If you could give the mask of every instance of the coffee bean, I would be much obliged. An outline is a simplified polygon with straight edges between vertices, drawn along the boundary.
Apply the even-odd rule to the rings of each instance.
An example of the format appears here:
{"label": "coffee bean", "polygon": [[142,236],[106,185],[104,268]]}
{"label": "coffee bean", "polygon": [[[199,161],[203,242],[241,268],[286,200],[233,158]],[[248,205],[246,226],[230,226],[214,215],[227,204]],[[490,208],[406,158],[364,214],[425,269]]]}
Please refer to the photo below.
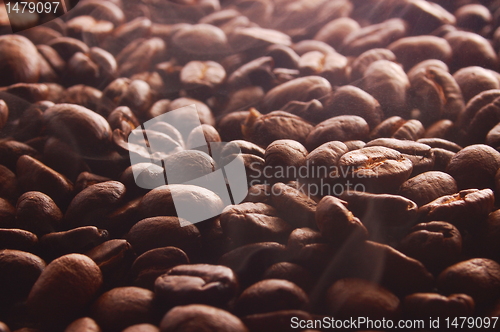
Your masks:
{"label": "coffee bean", "polygon": [[[305,311],[297,310],[281,310],[267,313],[254,314],[242,317],[242,320],[249,329],[251,331],[269,332],[276,331],[293,331],[290,322],[291,322],[298,318],[301,321],[312,321],[314,317]],[[311,330],[303,330],[306,331],[313,331]]]}
{"label": "coffee bean", "polygon": [[371,319],[377,319],[389,317],[398,317],[399,299],[392,293],[386,289],[378,285],[362,279],[349,278],[336,281],[328,290],[326,296],[326,300],[329,313],[338,317],[344,318],[353,317],[368,317]]}
{"label": "coffee bean", "polygon": [[485,33],[484,28],[492,22],[492,16],[488,8],[482,5],[478,4],[468,4],[463,6],[462,6],[454,12],[457,22],[457,26],[465,29],[466,30],[470,30],[480,34]]}
{"label": "coffee bean", "polygon": [[310,151],[325,143],[336,140],[343,141],[355,140],[359,139],[362,140],[367,138],[369,131],[369,127],[366,121],[361,117],[353,115],[342,115],[340,116],[336,116],[322,122],[316,126],[314,128],[307,137],[306,146]]}
{"label": "coffee bean", "polygon": [[197,304],[190,305],[173,307],[163,318],[160,324],[160,332],[170,332],[182,330],[188,332],[207,332],[211,331],[230,332],[244,332],[248,331],[239,318],[224,310],[205,305]]}
{"label": "coffee bean", "polygon": [[275,207],[279,214],[283,219],[294,227],[309,227],[315,224],[315,220],[316,202],[305,193],[282,183],[278,182],[271,187],[271,204]]}
{"label": "coffee bean", "polygon": [[490,43],[484,38],[474,33],[463,31],[449,32],[444,37],[448,42],[452,48],[453,52],[453,55],[450,67],[453,71],[464,67],[473,66],[480,66],[486,68],[495,68],[497,57]]}
{"label": "coffee bean", "polygon": [[244,291],[237,300],[235,304],[235,311],[243,315],[269,312],[283,310],[299,309],[307,304],[309,300],[307,294],[295,284],[286,280],[274,279],[265,279],[251,286]]}
{"label": "coffee bean", "polygon": [[410,1],[402,8],[400,14],[402,18],[408,21],[411,27],[409,30],[414,34],[427,34],[438,28],[442,25],[447,24],[453,25],[457,22],[453,14],[452,14],[436,3],[431,3],[424,1]]}
{"label": "coffee bean", "polygon": [[144,323],[142,324],[138,324],[130,326],[123,330],[125,332],[157,332],[161,331],[156,326],[151,324]]}
{"label": "coffee bean", "polygon": [[71,229],[67,231],[59,232],[53,232],[45,235],[40,238],[40,249],[45,256],[50,259],[71,253],[83,253],[99,245],[108,239],[108,232],[93,226],[86,226],[84,227],[79,227]]}
{"label": "coffee bean", "polygon": [[50,197],[40,192],[32,191],[23,194],[18,200],[16,208],[16,217],[20,227],[36,234],[40,236],[54,231],[54,229],[59,228],[63,215],[61,211]]}
{"label": "coffee bean", "polygon": [[408,235],[402,239],[399,247],[402,252],[420,261],[432,272],[440,272],[445,268],[457,262],[460,258],[462,250],[462,237],[457,228],[449,223],[436,221],[432,222],[419,224],[413,227]]}
{"label": "coffee bean", "polygon": [[424,127],[420,121],[412,119],[407,121],[400,127],[395,131],[392,137],[397,139],[404,140],[416,140],[424,135],[425,131]]}
{"label": "coffee bean", "polygon": [[2,63],[1,70],[4,74],[0,82],[0,86],[7,86],[13,84],[22,82],[33,83],[37,82],[40,74],[39,57],[37,50],[31,41],[25,37],[16,35],[5,35],[0,38],[0,45],[4,51],[2,55]]}
{"label": "coffee bean", "polygon": [[478,66],[472,66],[463,68],[455,72],[453,76],[460,87],[465,101],[466,103],[470,100],[475,96],[484,91],[495,89],[499,89],[500,85],[498,80],[492,72],[488,70]]}
{"label": "coffee bean", "polygon": [[10,228],[15,227],[15,218],[16,210],[14,206],[10,203],[6,199],[0,198],[0,227],[3,228]]}
{"label": "coffee bean", "polygon": [[2,129],[6,124],[9,116],[9,112],[7,104],[2,100],[0,100],[0,129]]}
{"label": "coffee bean", "polygon": [[387,49],[383,48],[374,48],[364,52],[354,59],[350,65],[351,67],[351,80],[353,81],[361,79],[363,77],[366,70],[373,62],[380,60],[386,60],[394,62],[396,61],[396,57],[393,52]]}
{"label": "coffee bean", "polygon": [[418,318],[426,318],[430,316],[441,317],[452,317],[469,316],[473,314],[475,306],[474,301],[471,297],[465,294],[453,294],[447,297],[436,293],[416,293],[405,297],[402,304],[403,312],[411,317]]}
{"label": "coffee bean", "polygon": [[89,317],[83,317],[74,321],[69,325],[68,325],[64,331],[65,332],[87,332],[85,331],[91,332],[89,331],[96,332],[101,332],[101,329],[93,319]]}
{"label": "coffee bean", "polygon": [[420,174],[408,180],[402,184],[399,190],[399,194],[410,199],[415,202],[418,206],[422,206],[444,195],[451,195],[457,192],[457,185],[454,178],[448,174],[436,171],[428,171]]}
{"label": "coffee bean", "polygon": [[97,292],[102,284],[102,275],[98,267],[91,259],[86,256],[78,254],[69,254],[58,258],[50,263],[44,270],[33,286],[27,300],[27,306],[33,316],[40,322],[46,326],[51,327],[63,326],[76,317],[91,301],[97,294]]}
{"label": "coffee bean", "polygon": [[477,306],[482,306],[490,302],[495,300],[498,296],[500,280],[500,266],[497,262],[483,258],[476,258],[460,262],[445,269],[439,276],[437,280],[438,289],[445,294],[465,293],[473,298]]}
{"label": "coffee bean", "polygon": [[[38,242],[38,237],[34,234],[28,231],[22,229],[12,228],[0,228],[0,248],[5,249],[11,249],[34,252],[37,248]],[[15,228],[15,225],[10,226]]]}
{"label": "coffee bean", "polygon": [[334,20],[328,23],[321,28],[316,34],[314,38],[316,40],[322,41],[330,45],[335,48],[341,46],[345,38],[351,33],[360,29],[360,25],[354,20],[348,17],[342,17]]}

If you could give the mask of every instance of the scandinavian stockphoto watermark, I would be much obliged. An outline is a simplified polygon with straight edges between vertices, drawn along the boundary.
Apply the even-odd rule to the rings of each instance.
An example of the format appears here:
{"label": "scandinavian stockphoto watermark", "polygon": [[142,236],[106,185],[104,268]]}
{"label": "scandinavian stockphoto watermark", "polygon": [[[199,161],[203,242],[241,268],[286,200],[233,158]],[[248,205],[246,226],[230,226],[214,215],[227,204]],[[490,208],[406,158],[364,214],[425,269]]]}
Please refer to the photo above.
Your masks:
{"label": "scandinavian stockphoto watermark", "polygon": [[[203,130],[196,130],[202,125],[195,105],[193,104],[165,113],[146,122],[132,131],[128,137],[128,143],[132,150],[137,150],[137,147],[144,149],[148,154],[130,153],[131,165],[140,165],[144,167],[132,167],[135,182],[140,188],[150,189],[169,184],[179,184],[192,185],[205,188],[217,194],[223,202],[223,207],[242,202],[248,192],[248,184],[245,167],[241,158],[236,158],[242,151],[234,144],[229,147],[231,158],[228,158],[228,149],[224,149],[228,143],[207,143]],[[212,161],[217,167],[214,171],[201,176],[190,168],[177,167],[173,168],[165,167],[167,159],[186,150],[189,143],[189,148],[199,153],[199,158]],[[193,208],[193,203],[178,196],[177,191],[171,190],[172,197],[178,217],[186,220],[193,224],[217,216],[221,211],[214,210],[210,211]],[[157,174],[160,169],[160,176],[150,177],[145,177],[144,173],[153,173]],[[179,179],[183,179],[182,183]]]}

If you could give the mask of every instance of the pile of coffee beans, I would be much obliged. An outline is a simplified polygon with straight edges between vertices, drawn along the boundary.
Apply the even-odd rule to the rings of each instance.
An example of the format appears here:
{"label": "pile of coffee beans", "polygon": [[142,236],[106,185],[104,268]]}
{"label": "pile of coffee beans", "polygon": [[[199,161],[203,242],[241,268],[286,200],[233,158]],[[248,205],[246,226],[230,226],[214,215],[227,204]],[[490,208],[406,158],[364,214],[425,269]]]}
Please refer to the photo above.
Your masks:
{"label": "pile of coffee beans", "polygon": [[[69,13],[35,27],[13,34],[0,2],[0,332],[164,332],[183,331],[254,332],[326,329],[317,323],[339,319],[404,320],[423,319],[425,326],[407,326],[409,331],[436,331],[429,319],[440,319],[441,330],[456,317],[468,317],[464,328],[491,328],[500,313],[500,180],[500,0],[167,0],[81,0]],[[227,206],[220,193],[187,182],[220,170],[236,159],[245,169],[249,192],[243,200]],[[201,126],[179,117],[180,128],[155,118],[189,105],[195,105]],[[210,217],[195,223],[176,211],[179,203]],[[352,331],[391,330],[387,327],[363,325],[343,329]],[[208,145],[199,147],[200,134]]]}

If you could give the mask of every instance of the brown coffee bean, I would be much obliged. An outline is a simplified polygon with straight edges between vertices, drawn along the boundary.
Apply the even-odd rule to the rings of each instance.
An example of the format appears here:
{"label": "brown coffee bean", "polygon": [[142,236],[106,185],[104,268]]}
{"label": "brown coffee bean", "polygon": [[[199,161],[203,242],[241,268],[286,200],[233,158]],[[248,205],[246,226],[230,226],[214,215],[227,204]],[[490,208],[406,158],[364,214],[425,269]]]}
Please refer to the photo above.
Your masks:
{"label": "brown coffee bean", "polygon": [[236,29],[227,36],[231,47],[236,51],[244,51],[249,49],[262,47],[263,48],[273,44],[289,46],[291,45],[291,38],[287,35],[279,31],[270,29],[266,29],[258,27],[250,27],[246,28]]}
{"label": "brown coffee bean", "polygon": [[126,190],[125,187],[122,183],[115,181],[108,181],[92,185],[77,194],[70,204],[66,212],[65,217],[66,222],[74,227],[77,226],[100,225],[99,220],[101,218],[119,205],[123,201]]}
{"label": "brown coffee bean", "polygon": [[116,58],[119,68],[117,73],[121,76],[129,77],[135,74],[150,70],[155,64],[160,62],[165,55],[166,51],[166,46],[164,41],[159,38],[151,38],[142,41],[129,51],[126,47]]}
{"label": "brown coffee bean", "polygon": [[343,54],[352,55],[359,55],[368,50],[376,48],[384,48],[394,41],[406,35],[407,33],[407,23],[400,19],[390,19],[381,23],[367,26],[353,32],[345,37],[343,44],[340,50]]}
{"label": "brown coffee bean", "polygon": [[444,37],[450,45],[453,51],[453,55],[450,67],[453,71],[464,67],[473,66],[480,66],[486,68],[495,68],[497,61],[497,56],[491,44],[484,38],[472,32],[460,31],[447,33]]}
{"label": "brown coffee bean", "polygon": [[0,228],[10,228],[15,227],[15,218],[16,210],[14,206],[7,200],[3,198],[0,198]]}
{"label": "brown coffee bean", "polygon": [[417,140],[418,143],[426,144],[427,145],[432,147],[430,148],[438,148],[447,150],[455,153],[461,151],[462,147],[455,143],[451,141],[445,139],[439,138],[422,138]]}
{"label": "brown coffee bean", "polygon": [[411,0],[405,4],[405,5],[401,10],[400,14],[402,18],[409,22],[410,26],[409,31],[416,35],[423,34],[428,34],[443,25],[447,24],[454,25],[456,22],[455,17],[449,12],[438,4],[437,3],[415,0]]}
{"label": "brown coffee bean", "polygon": [[272,186],[271,191],[271,203],[276,209],[281,217],[288,223],[295,227],[312,227],[315,223],[316,202],[303,192],[298,189],[296,189],[279,182]]}
{"label": "brown coffee bean", "polygon": [[315,216],[316,218],[316,224],[324,238],[335,244],[340,246],[343,242],[353,238],[362,241],[368,237],[368,232],[359,219],[354,216],[346,207],[347,203],[333,196],[326,196],[318,203]]}
{"label": "brown coffee bean", "polygon": [[285,280],[275,279],[266,279],[255,284],[246,289],[239,297],[235,304],[235,311],[243,315],[269,312],[281,310],[288,310],[299,309],[304,306],[307,305],[309,300],[307,294],[295,284]]}
{"label": "brown coffee bean", "polygon": [[418,206],[422,206],[444,195],[452,195],[458,191],[455,179],[450,175],[443,172],[435,171],[428,171],[420,174],[414,177],[409,179],[404,183],[401,186],[398,193],[403,196],[408,198],[415,202]]}
{"label": "brown coffee bean", "polygon": [[75,193],[79,193],[83,190],[87,188],[92,185],[104,182],[111,181],[111,179],[106,177],[105,177],[95,174],[87,172],[83,172],[79,174],[75,183]]}
{"label": "brown coffee bean", "polygon": [[282,139],[289,139],[294,140],[302,144],[304,144],[313,127],[312,125],[296,115],[281,111],[276,111],[263,115],[253,108],[251,108],[250,113],[242,126],[243,137],[248,140],[262,147],[266,147],[274,141]]}
{"label": "brown coffee bean", "polygon": [[17,141],[11,140],[4,140],[0,142],[0,158],[2,165],[3,165],[13,171],[17,170],[16,169],[16,164],[19,159],[23,156],[38,157],[39,153],[35,149],[28,145]]}
{"label": "brown coffee bean", "polygon": [[453,294],[447,297],[436,293],[416,293],[405,297],[402,304],[403,312],[410,317],[426,319],[428,317],[451,317],[470,316],[473,314],[475,306],[474,301],[471,297],[465,294]]}
{"label": "brown coffee bean", "polygon": [[1,65],[0,69],[3,74],[0,82],[0,86],[6,86],[20,82],[33,83],[37,82],[40,74],[39,57],[37,50],[31,41],[25,37],[16,35],[5,35],[0,38],[0,47],[5,51],[2,52]]}
{"label": "brown coffee bean", "polygon": [[165,274],[156,279],[154,289],[156,299],[163,305],[170,307],[181,305],[197,303],[218,306],[223,306],[236,296],[238,289],[238,284],[236,276],[232,270],[227,267],[219,265],[198,264],[192,265],[179,265],[171,269]]}
{"label": "brown coffee bean", "polygon": [[307,76],[305,77],[298,78],[280,85],[274,88],[267,93],[262,103],[265,112],[270,112],[279,110],[291,100],[304,101],[308,101],[314,99],[318,99],[326,95],[331,92],[331,84],[324,78],[316,76]]}
{"label": "brown coffee bean", "polygon": [[322,27],[315,35],[314,39],[324,42],[330,45],[335,48],[337,48],[341,46],[345,38],[351,33],[360,29],[360,25],[354,20],[348,17],[343,17],[333,20]]}
{"label": "brown coffee bean", "polygon": [[447,119],[437,121],[428,127],[424,135],[424,138],[435,138],[450,139],[454,136],[457,129],[452,121]]}
{"label": "brown coffee bean", "polygon": [[445,268],[455,263],[459,260],[462,250],[462,236],[456,227],[448,223],[444,222],[434,221],[435,222],[423,223],[417,225],[412,228],[407,236],[401,240],[399,248],[403,253],[420,261],[431,271],[435,273],[441,271]]}
{"label": "brown coffee bean", "polygon": [[98,267],[91,259],[86,256],[78,254],[70,254],[58,258],[50,263],[44,270],[33,286],[27,300],[27,307],[35,318],[45,326],[63,326],[73,320],[91,301],[96,296],[98,291],[102,284],[102,275]]}
{"label": "brown coffee bean", "polygon": [[89,256],[99,267],[103,275],[104,285],[114,285],[120,282],[129,270],[136,256],[130,244],[126,240],[120,239],[113,239],[103,243],[86,252],[85,255]]}
{"label": "brown coffee bean", "polygon": [[224,116],[218,121],[217,128],[222,140],[224,141],[243,140],[242,125],[249,116],[249,111],[235,111]]}
{"label": "brown coffee bean", "polygon": [[[0,230],[0,249],[12,249],[26,251],[33,251],[37,249],[38,241],[38,237],[34,234],[28,231],[22,230],[23,229],[11,228],[6,229],[2,228]],[[10,227],[16,227],[14,224]]]}
{"label": "brown coffee bean", "polygon": [[194,25],[188,25],[181,28],[172,35],[172,46],[182,52],[195,55],[203,54],[208,56],[227,53],[228,43],[226,35],[220,28],[207,24],[198,24]]}
{"label": "brown coffee bean", "polygon": [[383,121],[372,130],[369,136],[372,140],[373,139],[388,137],[392,137],[395,132],[407,121],[398,116],[393,116],[389,117]]}
{"label": "brown coffee bean", "polygon": [[[295,319],[302,321],[313,321],[313,316],[305,311],[297,310],[281,310],[279,311],[265,313],[255,314],[242,317],[242,320],[249,329],[251,331],[269,332],[276,331],[293,331],[290,322],[294,322]],[[313,330],[302,330],[311,332]]]}
{"label": "brown coffee bean", "polygon": [[500,84],[498,80],[492,72],[488,70],[478,66],[471,66],[469,67],[462,68],[456,72],[455,72],[453,76],[460,87],[463,96],[466,103],[481,92],[494,89],[500,89]]}
{"label": "brown coffee bean", "polygon": [[359,150],[355,150],[347,153],[342,156],[339,161],[339,168],[334,171],[333,177],[342,181],[351,180],[355,190],[359,190],[356,186],[358,184],[363,188],[371,192],[394,192],[403,182],[407,180],[413,169],[412,161],[396,150],[380,146],[369,146]]}
{"label": "brown coffee bean", "polygon": [[102,331],[98,324],[91,318],[89,317],[83,317],[74,321],[69,325],[68,325],[64,331],[65,332],[100,332]]}
{"label": "brown coffee bean", "polygon": [[83,253],[99,245],[107,240],[109,235],[107,231],[93,226],[87,226],[83,227],[78,227],[67,231],[59,232],[53,232],[45,235],[40,238],[40,249],[47,258],[52,259],[59,256],[71,253]]}
{"label": "brown coffee bean", "polygon": [[338,162],[341,156],[349,151],[348,147],[343,143],[339,141],[333,141],[322,144],[318,147],[309,153],[306,158],[306,164],[309,170],[308,177],[308,181],[313,181],[316,179],[326,178],[328,175],[332,167],[338,166]]}
{"label": "brown coffee bean", "polygon": [[469,260],[460,262],[445,269],[439,276],[437,280],[438,289],[445,294],[465,293],[473,298],[477,306],[483,306],[495,300],[498,296],[500,288],[500,266],[497,262],[483,258],[475,258]]}
{"label": "brown coffee bean", "polygon": [[239,318],[224,310],[205,305],[197,304],[190,305],[173,307],[163,318],[160,324],[160,332],[167,332],[182,331],[189,332],[207,332],[211,331],[230,332],[247,332],[248,330]]}
{"label": "brown coffee bean", "polygon": [[143,324],[138,324],[130,326],[123,330],[123,332],[160,332],[159,328],[154,325],[145,323]]}
{"label": "brown coffee bean", "polygon": [[[143,198],[139,207],[142,218],[161,216],[177,216],[172,196],[175,195],[177,202],[185,202],[190,204],[195,209],[201,209],[213,216],[220,214],[224,207],[224,205],[220,197],[211,191],[201,187],[191,185],[178,184],[170,185],[157,187],[146,194]],[[198,197],[194,202],[193,197]],[[193,206],[192,204],[196,202]]]}
{"label": "brown coffee bean", "polygon": [[323,121],[335,116],[346,115],[356,115],[365,119],[370,128],[375,128],[382,120],[384,116],[378,101],[369,94],[355,86],[346,85],[338,88],[324,104],[324,118],[320,120]]}
{"label": "brown coffee bean", "polygon": [[374,283],[365,280],[353,278],[337,280],[328,290],[326,296],[326,300],[329,314],[342,318],[355,317],[367,317],[371,319],[377,319],[393,317],[398,317],[399,300],[395,295],[386,289]]}
{"label": "brown coffee bean", "polygon": [[0,250],[0,282],[0,293],[2,297],[2,302],[0,306],[4,310],[10,305],[16,301],[25,300],[30,291],[30,290],[46,266],[45,262],[39,257],[27,252],[16,250],[4,249],[6,250]]}
{"label": "brown coffee bean", "polygon": [[426,171],[431,170],[434,165],[435,157],[430,146],[423,144],[406,140],[401,140],[390,138],[380,138],[371,141],[366,144],[366,147],[381,146],[393,149],[399,151],[403,156],[411,161],[413,165],[413,169],[411,175],[414,176]]}
{"label": "brown coffee bean", "polygon": [[413,37],[408,37],[399,39],[388,46],[388,49],[392,51],[396,55],[398,62],[402,63],[405,69],[408,70],[418,63],[428,59],[435,59],[440,60],[446,63],[452,58],[452,49],[445,39],[433,36],[415,36]]}
{"label": "brown coffee bean", "polygon": [[291,169],[297,169],[305,164],[306,157],[308,153],[304,146],[298,142],[293,140],[286,139],[284,140],[277,140],[268,145],[265,151],[264,160],[265,158],[265,167],[270,169],[274,179],[281,181],[296,179],[299,178],[297,174],[288,176],[287,174],[284,174],[283,179],[279,179],[276,172]]}
{"label": "brown coffee bean", "polygon": [[396,57],[393,52],[387,49],[383,48],[374,48],[364,52],[357,57],[350,65],[351,69],[351,80],[353,81],[361,79],[363,77],[366,70],[373,62],[380,60],[386,60],[394,62],[396,61]]}
{"label": "brown coffee bean", "polygon": [[136,287],[117,287],[103,294],[92,304],[91,315],[101,327],[107,331],[121,331],[127,327],[135,324],[144,323],[151,323],[154,318],[154,307],[153,303],[154,293],[148,290]]}
{"label": "brown coffee bean", "polygon": [[119,26],[124,22],[125,18],[123,11],[115,3],[109,2],[90,2],[85,4],[82,6],[78,6],[75,10],[71,12],[70,17],[75,17],[83,15],[89,15],[93,17],[98,20],[106,20],[112,22],[115,26]]}
{"label": "brown coffee bean", "polygon": [[80,52],[86,55],[89,51],[89,47],[83,42],[77,39],[68,37],[61,37],[51,40],[47,45],[56,50],[63,60],[68,61],[75,53]]}
{"label": "brown coffee bean", "polygon": [[460,229],[474,228],[477,223],[486,218],[489,213],[493,210],[494,200],[494,195],[492,189],[485,189],[481,190],[473,189],[464,190],[452,195],[443,196],[419,208],[419,213],[421,220],[426,222],[438,220],[442,221],[446,221],[454,225]]}
{"label": "brown coffee bean", "polygon": [[0,187],[0,197],[1,197],[12,202],[16,200],[16,199],[19,194],[19,187],[17,178],[15,174],[10,170],[6,167],[0,164],[0,180],[2,184],[2,187]]}
{"label": "brown coffee bean", "polygon": [[347,206],[352,213],[360,218],[367,229],[371,240],[383,243],[388,243],[392,244],[397,242],[417,220],[417,211],[418,207],[415,202],[401,196],[386,194],[374,194],[358,191],[344,191],[339,197],[348,203]]}
{"label": "brown coffee bean", "polygon": [[448,165],[447,172],[455,178],[459,189],[478,188],[476,189],[493,188],[494,186],[494,177],[498,168],[500,167],[500,153],[492,148],[482,144],[478,144],[469,146],[456,153]]}
{"label": "brown coffee bean", "polygon": [[300,265],[288,262],[281,262],[273,265],[268,268],[262,275],[262,279],[282,279],[287,280],[297,285],[304,290],[307,291],[313,287],[313,277],[311,273],[306,269]]}
{"label": "brown coffee bean", "polygon": [[274,241],[284,243],[292,229],[291,225],[279,217],[278,212],[273,207],[263,203],[242,203],[238,205],[230,205],[223,210],[219,220],[224,234],[228,237],[237,245],[242,245],[250,243],[259,242]]}
{"label": "brown coffee bean", "polygon": [[404,140],[416,140],[424,135],[425,131],[424,127],[419,120],[412,119],[407,121],[395,131],[392,137],[397,139]]}
{"label": "brown coffee bean", "polygon": [[313,51],[303,54],[301,57],[298,64],[300,73],[302,76],[315,75],[326,78],[332,85],[338,85],[345,84],[347,80],[346,77],[346,67],[348,62],[346,57],[334,51],[326,54],[318,51]]}
{"label": "brown coffee bean", "polygon": [[261,86],[264,90],[268,90],[272,88],[272,83],[274,76],[272,73],[274,66],[272,57],[268,56],[264,57],[261,57],[251,61],[241,66],[230,75],[227,80],[227,84],[234,90],[250,86]]}
{"label": "brown coffee bean", "polygon": [[6,124],[9,116],[9,112],[7,104],[2,100],[0,100],[0,129],[2,129]]}
{"label": "brown coffee bean", "polygon": [[159,248],[167,246],[175,246],[187,252],[189,256],[199,250],[200,233],[195,226],[184,220],[169,216],[159,216],[157,217],[147,218],[140,221],[132,227],[126,237],[138,255],[155,248]]}
{"label": "brown coffee bean", "polygon": [[16,217],[20,227],[36,234],[40,236],[52,232],[59,227],[63,217],[63,214],[51,198],[41,192],[31,191],[23,194],[18,200],[16,208]]}
{"label": "brown coffee bean", "polygon": [[482,5],[478,4],[467,4],[457,9],[454,13],[457,21],[457,26],[466,30],[470,30],[479,34],[485,33],[484,28],[492,22],[492,16],[488,8]]}
{"label": "brown coffee bean", "polygon": [[410,82],[406,74],[398,64],[387,60],[379,60],[372,63],[366,70],[363,79],[357,85],[374,97],[380,104],[383,111],[386,116],[401,115],[405,115],[402,117],[407,117],[406,93],[410,86]]}
{"label": "brown coffee bean", "polygon": [[353,115],[341,115],[329,119],[322,122],[316,126],[314,128],[307,137],[306,146],[310,151],[327,142],[338,140],[339,141],[360,140],[367,139],[369,132],[369,127],[366,121],[361,117]]}

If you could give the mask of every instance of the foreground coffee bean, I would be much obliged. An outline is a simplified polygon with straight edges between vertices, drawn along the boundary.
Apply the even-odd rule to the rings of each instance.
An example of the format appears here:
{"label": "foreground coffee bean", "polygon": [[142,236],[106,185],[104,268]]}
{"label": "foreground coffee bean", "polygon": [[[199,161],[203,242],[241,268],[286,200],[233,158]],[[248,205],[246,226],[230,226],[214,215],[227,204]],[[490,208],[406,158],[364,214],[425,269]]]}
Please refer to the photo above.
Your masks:
{"label": "foreground coffee bean", "polygon": [[0,70],[5,73],[0,81],[0,86],[7,86],[16,83],[22,82],[33,83],[37,82],[40,74],[40,67],[38,63],[38,53],[32,42],[25,37],[16,35],[7,35],[0,38],[0,46],[6,51],[2,53],[2,65]]}
{"label": "foreground coffee bean", "polygon": [[238,290],[238,284],[236,276],[232,270],[224,266],[204,264],[194,264],[190,265],[179,265],[170,269],[168,272],[156,279],[154,287],[155,299],[168,308],[180,305],[196,303],[217,306],[225,306],[229,301],[235,297]]}
{"label": "foreground coffee bean", "polygon": [[482,306],[486,305],[497,298],[500,291],[500,265],[496,262],[488,259],[480,258],[475,258],[452,265],[443,271],[439,276],[437,280],[438,288],[446,294],[460,293],[464,293],[472,297],[478,306]]}
{"label": "foreground coffee bean", "polygon": [[154,319],[154,309],[153,302],[154,294],[149,290],[136,287],[117,287],[103,294],[92,304],[91,315],[102,328],[107,331],[121,331],[125,328],[132,325],[142,323],[151,323]]}
{"label": "foreground coffee bean", "polygon": [[16,208],[16,217],[20,226],[21,227],[40,236],[52,232],[57,228],[59,228],[63,217],[63,214],[51,198],[41,192],[31,191],[23,194],[18,200]]}
{"label": "foreground coffee bean", "polygon": [[65,332],[76,332],[87,331],[100,332],[102,331],[98,324],[91,318],[89,317],[82,317],[72,322],[64,331]]}
{"label": "foreground coffee bean", "polygon": [[296,285],[295,284],[285,280],[273,279],[266,279],[255,284],[246,289],[240,296],[236,302],[235,307],[235,311],[243,315],[270,312],[280,310],[295,309],[299,309],[307,305],[309,300],[305,292]]}
{"label": "foreground coffee bean", "polygon": [[68,323],[78,315],[90,302],[94,297],[102,284],[102,274],[98,267],[91,259],[86,256],[78,254],[69,254],[58,258],[50,263],[44,270],[33,286],[27,300],[27,306],[34,317],[40,322],[49,327],[57,327]]}
{"label": "foreground coffee bean", "polygon": [[429,316],[446,317],[452,317],[469,316],[473,314],[475,306],[474,300],[469,295],[463,294],[453,294],[447,297],[436,293],[416,293],[405,297],[402,306],[405,314],[411,317],[424,319]]}
{"label": "foreground coffee bean", "polygon": [[207,332],[211,331],[230,332],[247,332],[248,330],[239,318],[224,310],[205,305],[195,304],[190,305],[173,307],[163,318],[160,324],[160,332],[167,332],[181,331],[192,332]]}
{"label": "foreground coffee bean", "polygon": [[365,280],[352,278],[354,279],[342,279],[334,283],[328,290],[326,298],[329,314],[344,318],[353,317],[368,317],[371,319],[378,319],[392,317],[397,317],[398,314],[399,300],[396,296],[384,288],[378,285]]}
{"label": "foreground coffee bean", "polygon": [[442,172],[432,171],[422,173],[408,180],[402,184],[399,190],[399,194],[412,200],[419,206],[424,205],[442,196],[454,194],[458,191],[455,179],[448,174]]}

